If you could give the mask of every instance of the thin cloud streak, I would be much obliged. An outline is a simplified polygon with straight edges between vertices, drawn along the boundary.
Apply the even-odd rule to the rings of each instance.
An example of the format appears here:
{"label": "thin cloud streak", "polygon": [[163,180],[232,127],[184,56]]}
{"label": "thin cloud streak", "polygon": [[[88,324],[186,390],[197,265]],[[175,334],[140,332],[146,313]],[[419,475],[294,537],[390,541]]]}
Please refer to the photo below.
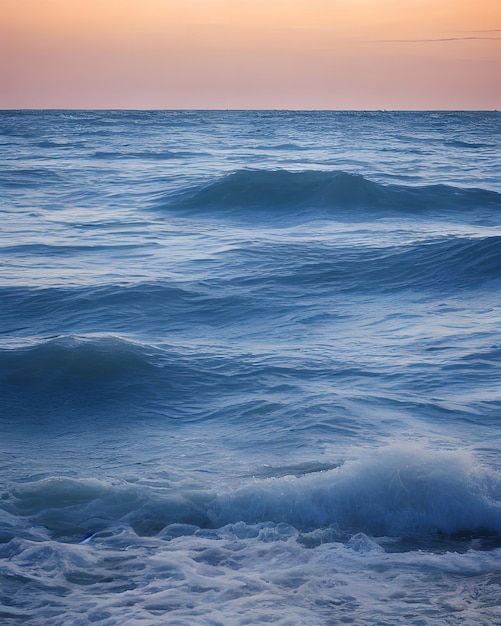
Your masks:
{"label": "thin cloud streak", "polygon": [[[440,38],[418,39],[395,39],[375,40],[383,43],[419,43],[442,42],[465,41],[486,41],[501,40],[501,37],[487,37],[469,36],[467,37],[456,37]],[[501,32],[501,31],[490,31],[493,32]]]}

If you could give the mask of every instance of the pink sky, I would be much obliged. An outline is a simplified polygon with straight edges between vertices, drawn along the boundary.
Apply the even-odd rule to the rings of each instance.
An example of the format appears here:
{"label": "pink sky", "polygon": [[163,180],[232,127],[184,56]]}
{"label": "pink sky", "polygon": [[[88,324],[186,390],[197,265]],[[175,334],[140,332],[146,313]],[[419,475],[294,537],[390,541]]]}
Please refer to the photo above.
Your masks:
{"label": "pink sky", "polygon": [[501,109],[501,0],[0,0],[0,108],[146,108],[397,109]]}

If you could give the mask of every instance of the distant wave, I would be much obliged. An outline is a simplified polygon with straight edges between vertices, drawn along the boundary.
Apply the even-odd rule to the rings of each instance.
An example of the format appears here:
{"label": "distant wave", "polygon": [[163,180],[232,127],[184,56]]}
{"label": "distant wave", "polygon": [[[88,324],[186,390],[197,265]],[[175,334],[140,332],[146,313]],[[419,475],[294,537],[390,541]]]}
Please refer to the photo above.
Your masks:
{"label": "distant wave", "polygon": [[176,198],[161,200],[157,205],[185,211],[235,211],[258,209],[265,211],[311,209],[351,210],[356,209],[382,209],[407,212],[466,210],[477,208],[501,209],[501,194],[491,191],[479,189],[465,189],[442,185],[416,187],[400,185],[385,185],[368,180],[361,175],[344,172],[267,170],[238,170],[199,187],[186,190]]}
{"label": "distant wave", "polygon": [[458,140],[453,140],[447,143],[448,146],[459,148],[475,149],[488,148],[495,148],[495,144],[491,144],[474,142]]}
{"label": "distant wave", "polygon": [[0,247],[0,255],[12,255],[14,254],[34,256],[72,256],[76,254],[85,253],[93,254],[97,252],[114,251],[125,251],[134,250],[139,248],[144,249],[144,245],[140,244],[117,244],[112,242],[108,244],[84,244],[62,245],[30,243],[11,246]]}
{"label": "distant wave", "polygon": [[44,167],[35,167],[31,168],[19,168],[15,169],[11,168],[6,170],[3,175],[2,186],[6,188],[21,189],[25,190],[28,188],[38,189],[49,185],[60,184],[64,181],[64,174],[55,170]]}
{"label": "distant wave", "polygon": [[[251,276],[235,277],[234,282],[238,284],[239,279],[248,289],[259,287],[259,283],[303,291],[304,298],[314,292],[321,293],[324,288],[335,288],[341,291],[389,291],[421,288],[453,290],[480,286],[489,281],[497,281],[501,276],[501,236],[475,237],[463,237],[447,236],[421,240],[408,244],[380,247],[361,245],[331,246],[325,243],[316,245],[299,243],[250,245],[239,250],[227,252],[234,257],[227,261],[235,266],[240,258],[244,258],[253,271]],[[285,297],[288,292],[276,290],[277,296]]]}
{"label": "distant wave", "polygon": [[191,155],[192,153],[188,152],[178,151],[162,150],[154,151],[128,152],[125,151],[121,152],[108,151],[104,150],[100,150],[93,153],[93,158],[98,159],[114,161],[118,159],[136,159],[157,160],[161,161],[163,160],[180,159]]}
{"label": "distant wave", "polygon": [[368,247],[324,250],[316,254],[298,250],[293,261],[284,260],[282,273],[275,278],[279,282],[305,286],[309,284],[318,288],[334,284],[341,290],[395,290],[421,288],[445,288],[452,290],[478,286],[487,281],[501,279],[501,236],[483,238],[447,237],[421,241],[412,244],[382,248],[372,248]]}

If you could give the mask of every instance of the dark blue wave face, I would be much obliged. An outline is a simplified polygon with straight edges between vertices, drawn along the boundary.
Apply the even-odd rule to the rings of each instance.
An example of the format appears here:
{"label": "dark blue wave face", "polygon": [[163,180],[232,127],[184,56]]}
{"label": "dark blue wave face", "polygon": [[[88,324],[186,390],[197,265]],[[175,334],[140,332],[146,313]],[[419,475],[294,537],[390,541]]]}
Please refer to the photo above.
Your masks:
{"label": "dark blue wave face", "polygon": [[248,393],[255,377],[249,364],[235,362],[228,356],[198,353],[137,343],[112,335],[97,336],[64,336],[23,345],[13,346],[0,350],[0,404],[4,416],[14,416],[18,427],[35,422],[51,422],[51,429],[75,421],[79,421],[78,432],[97,425],[119,428],[127,422],[139,422],[153,418],[158,419],[167,426],[170,422],[208,419],[217,412],[222,395],[226,395],[226,401],[238,391],[242,396]]}
{"label": "dark blue wave face", "polygon": [[171,207],[203,215],[209,213],[242,216],[243,212],[252,210],[254,216],[265,218],[278,212],[285,218],[298,211],[307,210],[310,218],[326,217],[361,220],[374,216],[407,214],[416,216],[421,214],[436,215],[460,213],[473,213],[477,211],[490,211],[498,220],[501,209],[501,194],[480,189],[464,189],[443,185],[418,186],[378,184],[361,176],[341,171],[327,172],[323,171],[241,170],[232,173],[197,189],[185,191],[180,198],[170,203]]}

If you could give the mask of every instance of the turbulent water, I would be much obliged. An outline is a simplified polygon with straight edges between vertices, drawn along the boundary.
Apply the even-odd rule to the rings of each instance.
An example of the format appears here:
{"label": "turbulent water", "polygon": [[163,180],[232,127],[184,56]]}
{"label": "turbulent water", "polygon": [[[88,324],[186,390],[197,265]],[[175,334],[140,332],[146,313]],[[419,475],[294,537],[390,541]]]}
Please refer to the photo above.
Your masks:
{"label": "turbulent water", "polygon": [[0,113],[1,178],[0,217],[0,623],[39,626],[261,625],[489,625],[501,623],[501,136],[500,113],[163,112],[5,111]]}

